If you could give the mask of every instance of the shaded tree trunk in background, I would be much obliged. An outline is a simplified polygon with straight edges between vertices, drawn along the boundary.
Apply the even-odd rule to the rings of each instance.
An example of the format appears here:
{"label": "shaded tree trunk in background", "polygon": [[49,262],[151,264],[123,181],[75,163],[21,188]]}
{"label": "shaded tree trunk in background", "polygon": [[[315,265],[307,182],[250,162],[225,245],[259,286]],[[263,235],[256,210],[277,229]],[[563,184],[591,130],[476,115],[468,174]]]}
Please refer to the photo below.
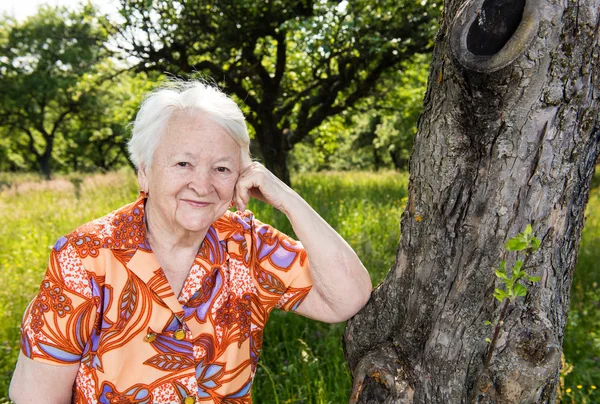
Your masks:
{"label": "shaded tree trunk in background", "polygon": [[287,159],[292,147],[287,141],[287,129],[280,130],[273,122],[268,122],[260,127],[260,131],[256,131],[256,141],[252,145],[254,151],[258,146],[260,154],[266,167],[279,178],[287,184],[290,184],[290,175],[287,164]]}
{"label": "shaded tree trunk in background", "polygon": [[40,173],[44,179],[49,180],[51,179],[51,159],[52,145],[52,141],[47,143],[45,151],[40,156],[38,160],[40,168]]}
{"label": "shaded tree trunk in background", "polygon": [[52,162],[52,154],[54,143],[54,133],[48,133],[42,126],[38,127],[38,131],[41,135],[44,141],[44,148],[42,152],[38,152],[35,146],[35,139],[32,130],[25,128],[21,129],[27,134],[28,148],[30,153],[34,158],[37,164],[41,177],[47,180],[51,180],[52,170],[51,164]]}
{"label": "shaded tree trunk in background", "polygon": [[408,167],[408,161],[407,159],[403,159],[397,151],[394,150],[389,152],[389,154],[396,170],[403,171],[407,169]]}
{"label": "shaded tree trunk in background", "polygon": [[[489,0],[447,0],[434,52],[427,94],[410,165],[409,201],[401,220],[402,236],[395,265],[364,309],[349,322],[345,336],[345,353],[356,385],[351,401],[363,403],[483,402],[490,403],[551,403],[556,399],[562,342],[567,318],[570,290],[594,165],[599,155],[600,119],[599,7],[597,1]],[[543,246],[531,257],[529,273],[543,277],[540,282],[528,287],[527,295],[510,305],[488,373],[481,375],[492,329],[483,322],[498,318],[501,307],[492,294],[499,284],[493,270],[499,264],[504,243],[530,223]]]}

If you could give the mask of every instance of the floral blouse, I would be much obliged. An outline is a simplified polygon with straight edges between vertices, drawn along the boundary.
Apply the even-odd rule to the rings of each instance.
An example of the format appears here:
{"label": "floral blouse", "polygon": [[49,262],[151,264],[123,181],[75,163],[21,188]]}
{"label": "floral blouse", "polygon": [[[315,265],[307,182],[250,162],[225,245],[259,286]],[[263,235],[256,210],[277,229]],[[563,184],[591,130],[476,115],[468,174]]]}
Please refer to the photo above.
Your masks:
{"label": "floral blouse", "polygon": [[294,310],[308,293],[312,285],[306,253],[300,243],[255,219],[249,211],[233,213],[229,211],[211,225],[179,296],[175,296],[156,258],[146,240],[144,218],[144,197],[140,196],[135,202],[81,227],[57,241],[52,250],[48,268],[38,293],[25,312],[21,333],[21,350],[29,358],[51,364],[80,365],[73,389],[73,403],[251,403],[251,385],[261,350],[263,330],[272,309]]}

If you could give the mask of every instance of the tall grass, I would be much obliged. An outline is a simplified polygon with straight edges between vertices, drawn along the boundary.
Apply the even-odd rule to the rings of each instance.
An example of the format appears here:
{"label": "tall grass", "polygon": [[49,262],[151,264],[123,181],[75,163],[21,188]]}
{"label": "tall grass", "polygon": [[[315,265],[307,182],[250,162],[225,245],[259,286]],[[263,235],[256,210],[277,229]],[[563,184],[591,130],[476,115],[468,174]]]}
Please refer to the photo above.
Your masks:
{"label": "tall grass", "polygon": [[[18,352],[18,329],[22,312],[36,291],[46,266],[50,249],[56,239],[79,225],[128,203],[136,196],[138,187],[131,171],[99,176],[69,178],[49,183],[30,182],[30,178],[1,176],[3,181],[13,185],[0,191],[0,402],[7,402],[7,389]],[[350,379],[343,356],[341,344],[343,324],[331,325],[317,322],[295,315],[274,310],[265,331],[263,351],[253,389],[255,403],[347,403],[350,390]],[[294,178],[294,187],[354,248],[369,270],[374,284],[381,281],[393,263],[400,235],[399,221],[403,199],[406,195],[407,175],[390,172],[378,173],[329,173],[307,174]],[[592,387],[598,385],[597,357],[600,353],[600,321],[598,317],[600,252],[598,248],[600,219],[589,212],[600,212],[600,193],[596,192],[592,195],[573,289],[572,312],[565,342],[567,361],[575,367],[565,378],[564,398],[599,402],[598,395]],[[261,221],[271,224],[289,234],[294,234],[285,216],[269,206],[253,200],[249,207]]]}

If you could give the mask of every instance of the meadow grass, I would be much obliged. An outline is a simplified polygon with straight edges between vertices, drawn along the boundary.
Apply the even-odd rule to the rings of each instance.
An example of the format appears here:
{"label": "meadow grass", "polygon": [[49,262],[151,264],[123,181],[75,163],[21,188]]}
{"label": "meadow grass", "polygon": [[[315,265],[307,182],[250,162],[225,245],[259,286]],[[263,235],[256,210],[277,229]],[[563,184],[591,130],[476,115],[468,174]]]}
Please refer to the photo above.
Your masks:
{"label": "meadow grass", "polygon": [[[14,186],[0,190],[0,321],[0,402],[7,402],[7,389],[18,352],[18,329],[22,312],[37,290],[47,263],[50,248],[56,239],[84,222],[101,216],[133,200],[139,190],[132,172],[125,172],[83,177],[70,177],[48,183],[32,181],[28,178],[0,177]],[[343,356],[341,342],[343,324],[326,324],[276,310],[272,314],[265,331],[263,350],[253,388],[254,402],[259,403],[342,403],[348,400],[351,382]],[[399,222],[408,179],[407,175],[394,172],[374,173],[328,173],[306,174],[294,178],[294,187],[354,248],[370,272],[374,285],[381,281],[393,263],[400,235]],[[591,197],[573,289],[572,311],[565,341],[567,360],[574,369],[565,377],[563,395],[564,402],[597,402],[598,394],[592,387],[598,384],[598,357],[600,353],[600,322],[598,306],[600,300],[599,273],[600,252],[597,248],[600,234],[600,219],[589,212],[600,212],[600,194],[597,189]],[[253,200],[249,207],[260,220],[292,235],[293,231],[284,215],[271,207]]]}

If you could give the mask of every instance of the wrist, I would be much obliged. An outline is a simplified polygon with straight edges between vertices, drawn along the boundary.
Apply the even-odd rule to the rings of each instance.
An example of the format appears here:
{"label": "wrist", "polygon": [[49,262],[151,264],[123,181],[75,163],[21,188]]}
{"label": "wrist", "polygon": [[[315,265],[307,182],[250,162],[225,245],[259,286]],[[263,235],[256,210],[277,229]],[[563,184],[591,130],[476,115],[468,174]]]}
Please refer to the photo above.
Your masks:
{"label": "wrist", "polygon": [[288,218],[304,206],[306,203],[300,195],[296,192],[290,188],[287,193],[286,191],[286,196],[283,200],[281,205],[279,208],[280,211],[285,214]]}

